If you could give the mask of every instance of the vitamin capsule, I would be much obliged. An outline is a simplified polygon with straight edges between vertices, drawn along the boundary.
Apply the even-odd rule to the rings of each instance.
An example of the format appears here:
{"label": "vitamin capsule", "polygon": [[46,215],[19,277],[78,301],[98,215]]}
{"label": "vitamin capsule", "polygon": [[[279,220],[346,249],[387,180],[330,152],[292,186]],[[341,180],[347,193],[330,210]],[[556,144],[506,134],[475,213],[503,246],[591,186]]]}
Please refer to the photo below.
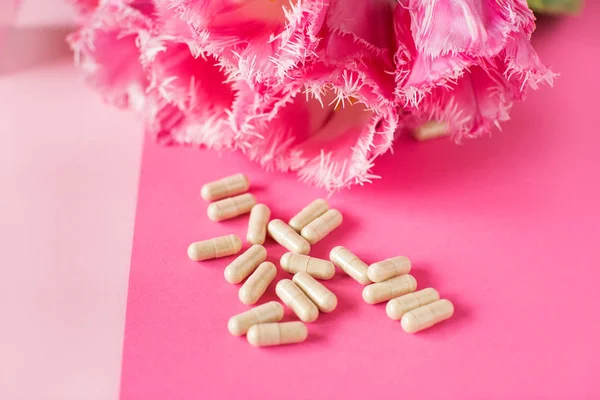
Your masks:
{"label": "vitamin capsule", "polygon": [[395,276],[402,275],[409,273],[411,269],[411,263],[409,259],[403,256],[398,256],[374,263],[369,266],[367,271],[369,279],[374,282],[381,282]]}
{"label": "vitamin capsule", "polygon": [[236,284],[239,283],[248,277],[257,267],[261,263],[266,260],[267,252],[265,248],[261,245],[254,245],[239,256],[225,268],[224,273],[226,281],[232,284]]}
{"label": "vitamin capsule", "polygon": [[394,277],[382,282],[372,284],[365,287],[362,294],[364,301],[370,304],[375,304],[416,291],[417,283],[413,276],[407,274],[395,277]]}
{"label": "vitamin capsule", "polygon": [[292,309],[302,322],[314,322],[318,317],[319,313],[318,309],[298,286],[289,279],[282,279],[276,286],[276,293],[285,305]]}
{"label": "vitamin capsule", "polygon": [[327,313],[332,312],[337,306],[337,298],[334,293],[333,293],[323,285],[317,281],[311,276],[305,272],[300,272],[295,274],[292,280],[309,298],[319,309],[321,311]]}
{"label": "vitamin capsule", "polygon": [[269,207],[264,204],[256,204],[251,210],[249,219],[247,235],[247,241],[252,244],[263,244],[265,240],[267,231],[267,225],[270,219],[271,213]]}
{"label": "vitamin capsule", "polygon": [[263,262],[258,267],[246,281],[239,290],[239,298],[242,303],[248,305],[255,304],[264,293],[269,285],[273,280],[275,278],[277,270],[274,264],[270,262]]}
{"label": "vitamin capsule", "polygon": [[386,313],[391,320],[400,320],[404,314],[417,308],[431,303],[440,299],[439,293],[434,288],[427,288],[416,292],[407,294],[390,300],[386,306]]}
{"label": "vitamin capsule", "polygon": [[250,211],[256,203],[255,197],[249,193],[248,193],[237,196],[224,199],[210,204],[207,210],[207,213],[210,220],[215,221],[222,221],[250,212]]}
{"label": "vitamin capsule", "polygon": [[291,252],[301,254],[308,254],[310,251],[310,244],[288,225],[281,220],[276,219],[269,222],[268,227],[268,231],[271,237],[277,242]]}
{"label": "vitamin capsule", "polygon": [[247,339],[250,344],[257,347],[266,346],[279,345],[304,342],[308,335],[308,331],[306,325],[298,321],[292,322],[276,323],[278,322],[253,325],[247,332]]}
{"label": "vitamin capsule", "polygon": [[242,247],[242,243],[240,239],[237,235],[232,234],[226,236],[218,237],[203,241],[192,243],[188,248],[188,257],[194,261],[198,261],[222,257],[238,253]]}
{"label": "vitamin capsule", "polygon": [[253,308],[230,318],[228,325],[228,329],[231,334],[235,336],[245,335],[250,327],[257,324],[280,321],[284,315],[284,309],[282,305],[276,301],[272,301]]}
{"label": "vitamin capsule", "polygon": [[337,246],[330,251],[330,260],[347,274],[360,283],[364,285],[367,285],[371,283],[368,277],[367,270],[367,265],[354,254],[342,246]]}
{"label": "vitamin capsule", "polygon": [[283,270],[292,274],[300,272],[305,272],[315,278],[326,280],[331,279],[335,273],[335,266],[329,261],[300,254],[296,254],[289,252],[283,255],[280,260],[280,264]]}
{"label": "vitamin capsule", "polygon": [[311,222],[326,212],[329,208],[327,201],[323,199],[317,199],[305,207],[289,221],[289,226],[291,226],[295,231],[300,232],[306,226]]}
{"label": "vitamin capsule", "polygon": [[401,325],[404,330],[409,333],[414,333],[430,327],[438,323],[451,317],[454,312],[454,306],[449,300],[443,299],[417,308],[404,314],[401,319]]}
{"label": "vitamin capsule", "polygon": [[301,236],[305,238],[311,245],[315,244],[321,240],[335,229],[341,224],[343,219],[342,214],[337,210],[331,209],[311,222],[301,230]]}
{"label": "vitamin capsule", "polygon": [[431,121],[423,124],[419,127],[414,130],[412,134],[413,138],[419,141],[425,141],[434,139],[449,135],[450,130],[447,123],[440,123],[435,121]]}
{"label": "vitamin capsule", "polygon": [[248,179],[244,174],[240,173],[206,184],[201,189],[201,197],[207,201],[214,201],[240,194],[248,191],[250,184]]}

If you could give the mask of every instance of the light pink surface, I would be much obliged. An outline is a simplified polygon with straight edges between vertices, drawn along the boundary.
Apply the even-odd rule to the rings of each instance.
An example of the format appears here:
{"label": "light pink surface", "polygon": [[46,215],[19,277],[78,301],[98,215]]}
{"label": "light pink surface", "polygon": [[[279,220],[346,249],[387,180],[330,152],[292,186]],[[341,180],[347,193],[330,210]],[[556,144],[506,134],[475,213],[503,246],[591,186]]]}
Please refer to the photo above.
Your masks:
{"label": "light pink surface", "polygon": [[[243,170],[251,177],[258,200],[272,207],[273,217],[287,219],[314,198],[326,194],[296,182],[293,176],[264,172],[241,156],[178,148],[162,148],[148,142],[144,148],[129,290],[121,392],[122,399],[294,399],[475,398],[599,398],[597,373],[600,369],[599,257],[600,211],[599,114],[595,98],[600,89],[600,80],[594,79],[600,67],[599,4],[591,1],[584,17],[561,21],[547,20],[534,41],[543,59],[563,75],[553,88],[534,93],[526,104],[515,107],[512,121],[493,137],[456,146],[444,140],[423,144],[401,139],[395,147],[395,154],[382,157],[374,171],[385,178],[373,185],[333,195],[330,203],[341,210],[346,218],[341,228],[313,248],[312,256],[326,257],[332,246],[344,244],[368,263],[402,253],[413,259],[413,273],[421,287],[433,286],[456,304],[455,318],[419,335],[408,335],[384,314],[385,305],[369,306],[361,300],[362,287],[340,272],[328,285],[339,297],[339,309],[309,325],[309,339],[305,344],[260,350],[227,333],[227,318],[248,308],[237,300],[237,287],[225,283],[222,270],[232,258],[194,264],[186,258],[186,246],[193,241],[229,233],[245,234],[247,218],[217,224],[209,221],[198,190],[204,182]],[[284,250],[269,240],[269,261],[277,262]],[[261,302],[275,299],[273,284]]]}
{"label": "light pink surface", "polygon": [[[0,289],[0,311],[2,326],[0,333],[0,398],[14,400],[109,400],[118,396],[127,284],[139,166],[141,137],[139,125],[133,116],[105,106],[95,93],[78,81],[77,74],[63,41],[55,36],[42,35],[37,38],[37,45],[46,49],[41,60],[26,52],[11,54],[11,59],[0,59],[0,251],[2,258]],[[2,68],[2,61],[11,61],[10,73]]]}
{"label": "light pink surface", "polygon": [[[73,25],[75,18],[75,14],[74,9],[67,0],[20,0],[20,5],[17,18],[14,24],[18,27],[26,27],[45,28],[55,26]],[[15,1],[13,0],[1,0],[4,1]]]}

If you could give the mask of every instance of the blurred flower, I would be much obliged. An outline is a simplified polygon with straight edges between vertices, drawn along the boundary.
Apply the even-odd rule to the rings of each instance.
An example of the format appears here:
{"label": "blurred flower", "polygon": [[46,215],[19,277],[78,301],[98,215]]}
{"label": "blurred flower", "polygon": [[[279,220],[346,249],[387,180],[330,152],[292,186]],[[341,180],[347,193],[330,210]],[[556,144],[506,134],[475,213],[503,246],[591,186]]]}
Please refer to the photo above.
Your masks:
{"label": "blurred flower", "polygon": [[153,3],[142,1],[131,1],[128,5],[123,2],[107,2],[98,7],[80,30],[69,37],[69,42],[74,50],[77,64],[81,67],[88,82],[104,95],[107,101],[120,107],[129,107],[139,112],[143,117],[148,133],[165,143],[195,144],[217,149],[233,147],[233,134],[227,125],[227,110],[231,108],[234,95],[231,85],[224,82],[226,78],[214,57],[204,54],[199,57],[194,56],[187,45],[171,34],[181,28],[167,10],[156,9]]}
{"label": "blurred flower", "polygon": [[69,2],[74,6],[77,12],[81,15],[85,15],[90,13],[94,11],[97,6],[98,8],[99,2],[102,0],[66,0]]}
{"label": "blurred flower", "polygon": [[509,118],[509,111],[515,101],[524,99],[527,87],[535,88],[542,82],[552,83],[554,76],[540,61],[529,40],[535,27],[533,15],[523,0],[506,1],[486,0],[442,0],[434,2],[423,0],[404,0],[395,11],[395,27],[397,44],[396,63],[396,95],[401,106],[412,111],[410,119],[418,124],[432,120],[447,124],[449,130],[456,140],[482,135]]}
{"label": "blurred flower", "polygon": [[221,0],[103,0],[94,9],[94,1],[79,2],[84,13],[82,28],[69,39],[87,79],[112,103],[140,111],[149,133],[163,142],[206,146],[215,149],[238,149],[268,169],[297,172],[301,179],[332,191],[376,178],[370,171],[377,157],[390,149],[396,133],[434,119],[458,139],[479,136],[506,119],[513,103],[524,98],[527,88],[551,81],[554,75],[542,64],[528,41],[534,28],[534,19],[524,0],[376,0],[355,2],[348,0]]}

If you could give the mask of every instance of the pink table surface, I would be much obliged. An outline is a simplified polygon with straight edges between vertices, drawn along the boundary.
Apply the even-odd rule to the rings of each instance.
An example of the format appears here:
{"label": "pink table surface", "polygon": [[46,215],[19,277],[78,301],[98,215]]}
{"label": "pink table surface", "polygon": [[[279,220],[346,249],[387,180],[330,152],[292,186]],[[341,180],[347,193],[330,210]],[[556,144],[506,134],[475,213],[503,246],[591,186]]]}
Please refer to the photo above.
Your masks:
{"label": "pink table surface", "polygon": [[[264,172],[240,155],[160,146],[147,142],[144,148],[131,267],[122,372],[121,399],[306,399],[471,398],[600,398],[600,311],[600,266],[600,169],[597,95],[600,91],[600,52],[599,3],[590,1],[583,17],[561,20],[546,20],[534,42],[544,60],[563,74],[553,89],[545,88],[531,95],[527,104],[518,105],[503,132],[458,146],[444,140],[421,144],[403,138],[395,147],[395,152],[378,159],[374,172],[384,177],[374,184],[335,194],[329,201],[344,213],[344,225],[313,248],[312,256],[325,257],[334,245],[345,245],[368,263],[399,254],[410,256],[420,288],[432,286],[457,306],[454,318],[418,335],[407,334],[384,314],[385,305],[369,306],[361,300],[361,286],[340,272],[327,284],[339,297],[339,309],[309,325],[309,340],[300,345],[272,348],[254,348],[243,339],[227,333],[228,317],[247,309],[237,298],[238,287],[224,282],[223,269],[233,258],[194,263],[187,259],[186,249],[189,242],[230,233],[245,235],[246,217],[218,224],[207,221],[206,204],[199,197],[200,184],[242,170],[250,176],[256,198],[272,207],[274,217],[288,219],[307,202],[326,193],[298,183],[293,175]],[[268,241],[269,260],[277,262],[284,249]],[[261,302],[276,299],[272,283]],[[277,279],[289,276],[280,270]]]}

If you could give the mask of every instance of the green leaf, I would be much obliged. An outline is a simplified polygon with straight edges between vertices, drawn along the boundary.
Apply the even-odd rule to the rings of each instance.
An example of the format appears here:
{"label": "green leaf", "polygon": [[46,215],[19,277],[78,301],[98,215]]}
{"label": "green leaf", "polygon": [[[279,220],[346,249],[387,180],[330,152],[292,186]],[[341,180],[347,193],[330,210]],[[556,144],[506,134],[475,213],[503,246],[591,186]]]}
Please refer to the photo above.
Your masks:
{"label": "green leaf", "polygon": [[581,9],[583,4],[583,0],[528,0],[529,7],[536,12],[552,14],[570,14],[579,12]]}

